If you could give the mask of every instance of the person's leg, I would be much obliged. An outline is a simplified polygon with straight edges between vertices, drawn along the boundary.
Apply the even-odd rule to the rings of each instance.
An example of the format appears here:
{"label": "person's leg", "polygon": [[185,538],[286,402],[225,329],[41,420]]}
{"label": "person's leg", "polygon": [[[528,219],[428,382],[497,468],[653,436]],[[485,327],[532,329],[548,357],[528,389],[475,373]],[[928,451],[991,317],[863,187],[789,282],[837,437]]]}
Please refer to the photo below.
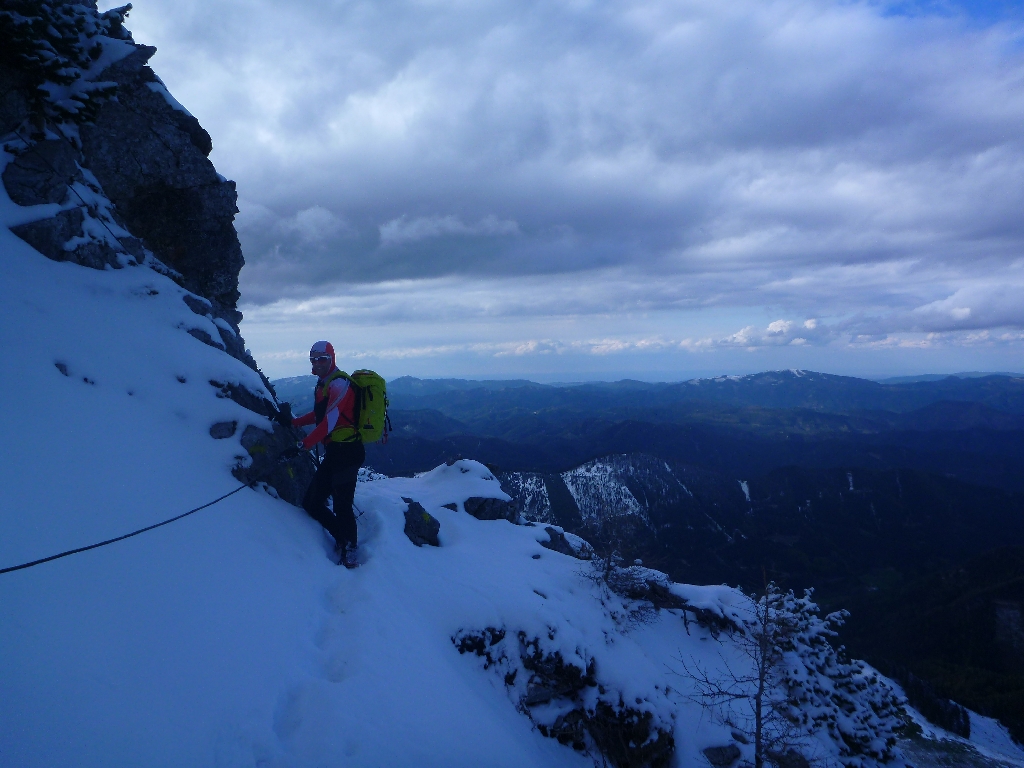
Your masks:
{"label": "person's leg", "polygon": [[332,493],[332,481],[333,473],[331,463],[326,456],[324,460],[319,466],[304,497],[302,505],[304,510],[314,519],[318,522],[340,543],[339,534],[338,519],[331,511],[327,504],[327,499]]}
{"label": "person's leg", "polygon": [[353,548],[357,546],[358,529],[353,509],[353,502],[358,472],[365,458],[365,449],[361,443],[339,444],[337,453],[338,461],[332,476],[332,491],[334,512],[338,522],[338,529],[344,543]]}

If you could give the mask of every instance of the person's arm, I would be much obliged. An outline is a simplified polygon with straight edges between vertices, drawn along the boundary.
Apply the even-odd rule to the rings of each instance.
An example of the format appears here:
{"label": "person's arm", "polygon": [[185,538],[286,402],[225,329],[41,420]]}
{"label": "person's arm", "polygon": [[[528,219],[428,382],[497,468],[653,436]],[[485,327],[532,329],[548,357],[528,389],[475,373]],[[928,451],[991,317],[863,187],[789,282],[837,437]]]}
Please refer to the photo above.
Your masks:
{"label": "person's arm", "polygon": [[312,411],[304,415],[293,418],[291,424],[294,427],[301,427],[315,424],[315,412]]}
{"label": "person's arm", "polygon": [[328,393],[329,401],[324,418],[317,426],[302,442],[302,446],[305,450],[309,450],[319,442],[326,438],[329,433],[335,429],[341,416],[341,408],[355,397],[346,379],[338,378],[331,382]]}

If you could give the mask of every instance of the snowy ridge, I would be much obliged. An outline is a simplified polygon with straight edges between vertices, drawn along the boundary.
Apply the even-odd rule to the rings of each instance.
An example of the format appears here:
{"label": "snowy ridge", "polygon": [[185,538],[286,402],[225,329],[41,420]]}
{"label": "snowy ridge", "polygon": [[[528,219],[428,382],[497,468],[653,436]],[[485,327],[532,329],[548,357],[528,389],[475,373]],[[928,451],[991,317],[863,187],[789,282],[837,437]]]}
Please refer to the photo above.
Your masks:
{"label": "snowy ridge", "polygon": [[621,515],[635,515],[648,523],[647,510],[637,499],[621,479],[618,465],[604,459],[598,459],[562,474],[562,478],[573,497],[585,522],[591,522],[602,518]]}
{"label": "snowy ridge", "polygon": [[535,473],[522,473],[516,472],[503,474],[502,483],[507,493],[516,501],[519,513],[523,517],[529,520],[540,522],[554,522],[551,512],[551,502],[545,481],[543,476]]}

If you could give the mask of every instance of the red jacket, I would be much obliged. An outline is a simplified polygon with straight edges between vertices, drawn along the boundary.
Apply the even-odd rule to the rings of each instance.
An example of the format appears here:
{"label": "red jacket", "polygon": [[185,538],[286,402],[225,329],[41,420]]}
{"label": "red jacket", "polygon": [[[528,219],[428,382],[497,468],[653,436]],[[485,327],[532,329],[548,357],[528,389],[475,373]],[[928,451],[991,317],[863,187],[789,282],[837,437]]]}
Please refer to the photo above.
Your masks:
{"label": "red jacket", "polygon": [[[316,424],[315,429],[302,441],[304,449],[309,450],[318,442],[331,443],[331,434],[336,428],[354,425],[355,392],[346,378],[338,376],[330,380],[325,397],[323,379],[318,380],[315,391],[315,403],[313,411],[292,420],[292,425],[296,427]],[[339,370],[335,367],[325,378],[329,379]]]}

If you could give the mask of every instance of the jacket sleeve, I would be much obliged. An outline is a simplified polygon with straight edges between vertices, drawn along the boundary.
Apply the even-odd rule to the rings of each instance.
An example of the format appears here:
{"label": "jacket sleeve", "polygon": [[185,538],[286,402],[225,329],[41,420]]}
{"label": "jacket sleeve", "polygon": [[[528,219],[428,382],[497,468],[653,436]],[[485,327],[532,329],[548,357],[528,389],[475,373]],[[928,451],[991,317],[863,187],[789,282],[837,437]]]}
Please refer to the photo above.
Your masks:
{"label": "jacket sleeve", "polygon": [[347,402],[353,399],[348,381],[342,378],[338,378],[331,382],[328,395],[329,401],[324,418],[317,426],[302,442],[305,449],[311,449],[315,444],[324,440],[330,432],[334,430],[338,425],[339,420],[345,420],[341,415],[341,410]]}
{"label": "jacket sleeve", "polygon": [[311,425],[315,424],[315,412],[312,411],[304,415],[293,418],[291,423],[293,427],[298,427]]}

